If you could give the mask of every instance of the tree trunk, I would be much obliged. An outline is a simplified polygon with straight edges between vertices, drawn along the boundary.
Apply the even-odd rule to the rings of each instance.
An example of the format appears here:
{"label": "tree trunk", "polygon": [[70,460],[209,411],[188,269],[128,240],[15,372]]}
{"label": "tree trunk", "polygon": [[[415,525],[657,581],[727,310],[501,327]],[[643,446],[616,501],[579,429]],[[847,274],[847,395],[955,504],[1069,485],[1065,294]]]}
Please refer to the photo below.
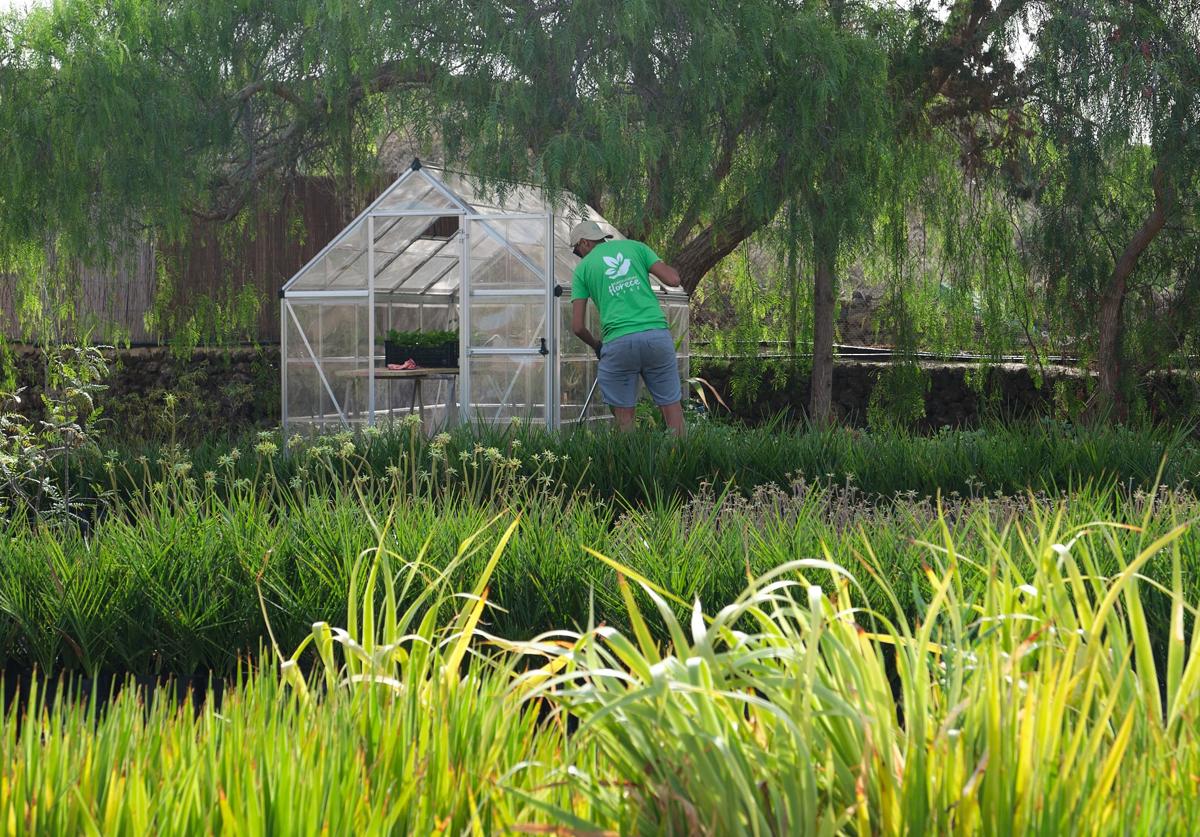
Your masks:
{"label": "tree trunk", "polygon": [[1160,163],[1153,171],[1152,180],[1155,198],[1154,207],[1117,260],[1100,300],[1098,320],[1098,334],[1097,367],[1100,398],[1089,412],[1092,419],[1106,415],[1118,421],[1127,419],[1127,405],[1121,391],[1121,347],[1123,332],[1123,308],[1129,280],[1141,256],[1166,224],[1168,196],[1164,172]]}
{"label": "tree trunk", "polygon": [[1099,398],[1089,412],[1089,417],[1093,419],[1108,417],[1122,422],[1127,416],[1127,406],[1120,390],[1121,367],[1120,346],[1122,338],[1123,305],[1127,283],[1127,275],[1114,270],[1100,300],[1098,327],[1099,338],[1097,356]]}
{"label": "tree trunk", "polygon": [[799,305],[800,283],[797,233],[796,210],[795,201],[788,204],[787,215],[787,268],[788,318],[788,347],[792,373],[797,372],[799,348],[798,342],[799,326]]}
{"label": "tree trunk", "polygon": [[827,426],[832,420],[832,394],[835,276],[837,248],[836,242],[816,239],[814,251],[815,270],[813,296],[813,351],[810,393],[809,417],[814,426]]}
{"label": "tree trunk", "polygon": [[761,226],[747,207],[739,206],[715,223],[711,224],[688,241],[671,261],[681,276],[683,287],[690,296],[703,276]]}

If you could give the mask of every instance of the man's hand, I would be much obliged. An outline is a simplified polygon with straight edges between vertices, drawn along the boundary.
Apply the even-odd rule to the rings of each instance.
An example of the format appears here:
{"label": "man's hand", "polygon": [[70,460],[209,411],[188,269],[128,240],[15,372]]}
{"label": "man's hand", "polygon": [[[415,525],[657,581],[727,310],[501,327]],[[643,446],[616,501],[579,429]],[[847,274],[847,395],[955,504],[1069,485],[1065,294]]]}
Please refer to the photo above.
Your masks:
{"label": "man's hand", "polygon": [[601,359],[602,345],[602,341],[597,341],[594,347],[595,354],[598,360]]}

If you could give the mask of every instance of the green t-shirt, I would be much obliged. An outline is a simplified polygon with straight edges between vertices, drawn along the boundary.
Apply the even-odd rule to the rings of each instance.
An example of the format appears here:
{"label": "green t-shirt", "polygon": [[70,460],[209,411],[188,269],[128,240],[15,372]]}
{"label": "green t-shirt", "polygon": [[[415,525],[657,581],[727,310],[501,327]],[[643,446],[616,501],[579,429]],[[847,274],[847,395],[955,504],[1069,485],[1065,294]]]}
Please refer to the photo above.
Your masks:
{"label": "green t-shirt", "polygon": [[631,240],[610,240],[597,245],[575,268],[572,286],[572,300],[590,299],[597,305],[601,327],[601,340],[608,341],[632,333],[668,327],[666,317],[650,285],[649,268],[660,259],[652,249],[643,243]]}

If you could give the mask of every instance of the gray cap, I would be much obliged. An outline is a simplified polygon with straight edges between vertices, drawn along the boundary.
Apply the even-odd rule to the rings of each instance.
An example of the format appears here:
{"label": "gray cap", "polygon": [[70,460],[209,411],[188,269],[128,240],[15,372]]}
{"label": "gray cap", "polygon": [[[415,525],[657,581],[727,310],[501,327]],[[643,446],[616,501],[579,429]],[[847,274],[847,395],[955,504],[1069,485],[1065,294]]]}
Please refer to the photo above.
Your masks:
{"label": "gray cap", "polygon": [[571,229],[569,236],[569,244],[573,248],[579,244],[582,240],[599,241],[612,238],[611,234],[606,234],[596,222],[591,220],[584,220],[574,225]]}

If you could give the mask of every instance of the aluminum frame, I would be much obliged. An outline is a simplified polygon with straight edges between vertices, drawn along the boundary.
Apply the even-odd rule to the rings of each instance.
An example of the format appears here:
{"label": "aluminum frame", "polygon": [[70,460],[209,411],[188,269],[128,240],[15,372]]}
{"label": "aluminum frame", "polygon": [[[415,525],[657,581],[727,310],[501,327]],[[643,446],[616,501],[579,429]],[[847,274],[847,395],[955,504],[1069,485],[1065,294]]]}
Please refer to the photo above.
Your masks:
{"label": "aluminum frame", "polygon": [[375,318],[376,307],[375,292],[375,215],[367,215],[367,287],[368,291],[367,304],[368,328],[367,349],[368,377],[368,426],[374,426],[376,414],[376,383]]}

